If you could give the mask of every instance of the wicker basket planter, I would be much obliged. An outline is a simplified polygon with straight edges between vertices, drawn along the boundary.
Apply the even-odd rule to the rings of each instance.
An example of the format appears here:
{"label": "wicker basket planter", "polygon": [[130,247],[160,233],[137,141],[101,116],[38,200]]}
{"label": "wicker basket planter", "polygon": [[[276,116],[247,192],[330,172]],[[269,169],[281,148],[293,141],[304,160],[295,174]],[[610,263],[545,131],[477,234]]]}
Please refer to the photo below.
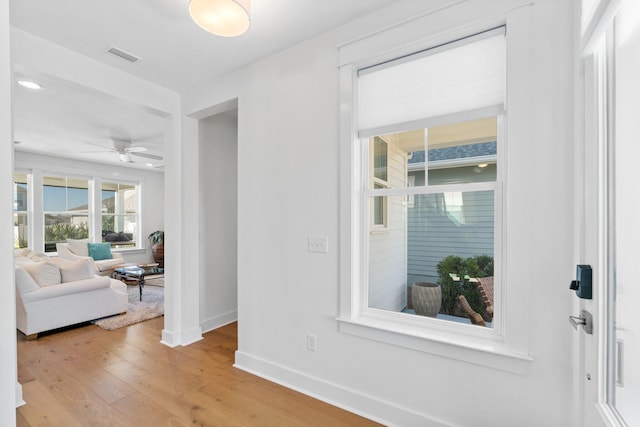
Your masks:
{"label": "wicker basket planter", "polygon": [[416,314],[424,316],[435,317],[440,309],[442,301],[442,293],[440,285],[427,282],[417,282],[412,285],[411,296],[412,304]]}

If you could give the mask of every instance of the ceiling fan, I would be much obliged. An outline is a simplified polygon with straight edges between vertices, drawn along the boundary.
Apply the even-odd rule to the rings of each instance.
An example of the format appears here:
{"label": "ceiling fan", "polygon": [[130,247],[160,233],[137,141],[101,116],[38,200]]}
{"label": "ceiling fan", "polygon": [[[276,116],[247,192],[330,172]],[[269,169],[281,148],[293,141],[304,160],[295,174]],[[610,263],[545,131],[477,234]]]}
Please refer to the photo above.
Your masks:
{"label": "ceiling fan", "polygon": [[145,152],[147,148],[139,146],[132,146],[131,141],[118,139],[112,139],[113,147],[109,147],[89,142],[85,143],[103,148],[105,150],[83,152],[86,153],[92,153],[111,152],[117,154],[121,162],[126,163],[134,163],[133,156],[156,160],[163,160],[163,157]]}

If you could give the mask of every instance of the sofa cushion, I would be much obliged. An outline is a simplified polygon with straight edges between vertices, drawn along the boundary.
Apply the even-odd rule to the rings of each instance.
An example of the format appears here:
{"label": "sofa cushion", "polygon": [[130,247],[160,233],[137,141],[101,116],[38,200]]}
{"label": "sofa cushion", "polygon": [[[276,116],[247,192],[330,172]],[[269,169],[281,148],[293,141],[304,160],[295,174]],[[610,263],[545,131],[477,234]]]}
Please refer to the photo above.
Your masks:
{"label": "sofa cushion", "polygon": [[42,287],[46,286],[57,285],[62,283],[60,269],[55,263],[48,261],[43,262],[35,262],[22,264],[21,267],[28,272],[37,284]]}
{"label": "sofa cushion", "polygon": [[88,249],[89,238],[85,239],[78,239],[80,240],[72,239],[67,239],[68,246],[70,251],[77,255],[82,256],[89,256]]}
{"label": "sofa cushion", "polygon": [[41,288],[37,291],[24,293],[22,296],[23,302],[26,304],[41,300],[45,300],[49,298],[54,298],[85,292],[89,292],[110,287],[112,279],[105,277],[94,276],[93,278],[73,282],[63,283],[56,286],[52,286]]}
{"label": "sofa cushion", "polygon": [[20,295],[41,289],[39,285],[35,281],[29,273],[23,268],[16,266],[15,269],[15,278],[16,288]]}
{"label": "sofa cushion", "polygon": [[16,256],[14,259],[14,261],[15,265],[19,266],[26,263],[30,263],[29,264],[34,262],[33,260],[25,256]]}
{"label": "sofa cushion", "polygon": [[20,248],[14,250],[14,256],[17,257],[27,257],[28,255],[28,254],[32,252],[29,248]]}
{"label": "sofa cushion", "polygon": [[95,261],[99,261],[108,259],[112,259],[113,257],[111,253],[111,245],[108,243],[88,243],[88,252],[89,256],[93,258]]}
{"label": "sofa cushion", "polygon": [[70,261],[58,263],[61,275],[62,284],[63,283],[93,278],[95,276],[95,272],[93,264],[90,259],[79,259],[75,261]]}
{"label": "sofa cushion", "polygon": [[49,260],[49,256],[42,252],[38,251],[31,251],[25,256],[29,259],[35,262],[45,261]]}

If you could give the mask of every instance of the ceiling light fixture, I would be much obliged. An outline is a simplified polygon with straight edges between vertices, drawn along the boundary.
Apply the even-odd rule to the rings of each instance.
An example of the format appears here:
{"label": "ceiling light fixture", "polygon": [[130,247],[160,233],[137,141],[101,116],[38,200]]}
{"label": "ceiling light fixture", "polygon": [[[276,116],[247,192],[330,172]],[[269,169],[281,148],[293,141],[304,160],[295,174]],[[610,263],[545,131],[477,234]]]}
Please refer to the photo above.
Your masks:
{"label": "ceiling light fixture", "polygon": [[200,27],[209,32],[219,36],[230,37],[238,36],[246,32],[250,25],[250,0],[190,0],[189,7],[189,12],[192,18]]}
{"label": "ceiling light fixture", "polygon": [[35,82],[27,80],[18,80],[17,83],[23,87],[35,90],[42,89],[42,86],[39,84]]}
{"label": "ceiling light fixture", "polygon": [[481,163],[483,164],[478,164],[479,169],[480,168],[484,168],[488,166],[488,163]]}

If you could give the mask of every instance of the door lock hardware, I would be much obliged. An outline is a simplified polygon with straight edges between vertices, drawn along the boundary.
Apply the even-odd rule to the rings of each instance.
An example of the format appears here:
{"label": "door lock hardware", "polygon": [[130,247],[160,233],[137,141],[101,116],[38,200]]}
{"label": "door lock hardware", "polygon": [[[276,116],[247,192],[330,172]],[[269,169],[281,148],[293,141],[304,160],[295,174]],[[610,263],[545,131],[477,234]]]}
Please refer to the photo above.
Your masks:
{"label": "door lock hardware", "polygon": [[570,285],[570,289],[576,291],[576,295],[580,298],[585,299],[592,299],[592,269],[590,265],[577,265],[576,274],[576,280],[573,280]]}
{"label": "door lock hardware", "polygon": [[583,326],[585,333],[589,334],[593,334],[593,323],[592,316],[587,310],[581,310],[581,316],[569,316],[569,320],[572,326],[577,330],[579,326]]}

